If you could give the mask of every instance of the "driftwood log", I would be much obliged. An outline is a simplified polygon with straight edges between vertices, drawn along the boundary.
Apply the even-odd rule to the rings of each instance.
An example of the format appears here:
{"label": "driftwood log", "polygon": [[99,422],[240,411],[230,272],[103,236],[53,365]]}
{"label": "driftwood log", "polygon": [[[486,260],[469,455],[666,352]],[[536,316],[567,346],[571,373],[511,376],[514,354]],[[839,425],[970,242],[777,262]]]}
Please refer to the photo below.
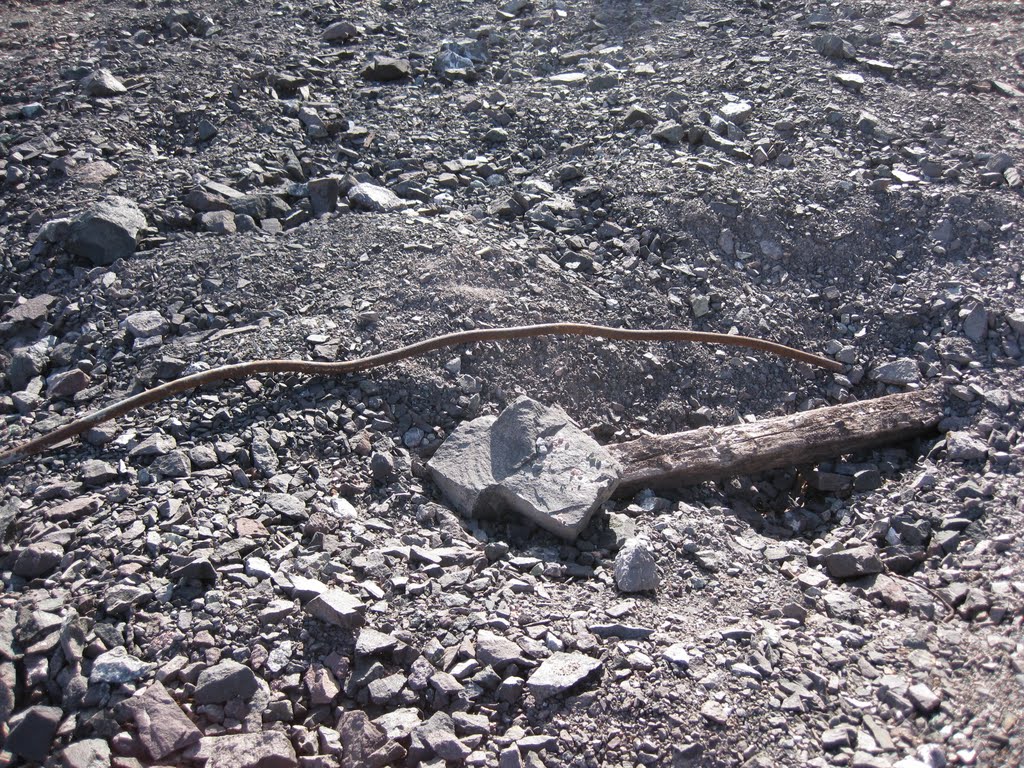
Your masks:
{"label": "driftwood log", "polygon": [[649,436],[606,447],[625,468],[615,494],[623,496],[644,488],[671,487],[755,473],[771,469],[804,465],[864,449],[908,440],[933,432],[942,416],[941,398],[936,391],[925,390],[818,409],[751,423],[721,427],[708,427],[661,436]]}

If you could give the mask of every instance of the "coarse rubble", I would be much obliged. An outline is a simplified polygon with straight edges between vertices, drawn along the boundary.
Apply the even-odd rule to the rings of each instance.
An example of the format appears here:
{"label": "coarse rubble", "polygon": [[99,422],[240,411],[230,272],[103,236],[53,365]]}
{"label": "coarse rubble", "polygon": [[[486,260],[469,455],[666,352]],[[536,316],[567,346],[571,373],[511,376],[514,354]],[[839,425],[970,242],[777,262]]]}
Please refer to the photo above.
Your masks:
{"label": "coarse rubble", "polygon": [[[0,7],[0,449],[147,387],[223,364],[261,358],[353,359],[454,330],[564,320],[752,334],[830,355],[846,367],[834,375],[767,357],[705,347],[554,338],[474,345],[335,380],[281,374],[180,396],[91,429],[82,438],[0,470],[0,758],[5,765],[374,766],[1005,766],[1024,762],[1024,559],[1021,466],[1024,107],[1024,9],[1010,2],[798,3],[791,0],[540,0],[106,1],[67,0]],[[926,386],[946,394],[937,435],[805,467],[605,501],[572,542],[513,516],[476,520],[448,507],[427,466],[444,439],[477,418],[493,418],[523,396],[561,409],[598,443],[754,419]]]}

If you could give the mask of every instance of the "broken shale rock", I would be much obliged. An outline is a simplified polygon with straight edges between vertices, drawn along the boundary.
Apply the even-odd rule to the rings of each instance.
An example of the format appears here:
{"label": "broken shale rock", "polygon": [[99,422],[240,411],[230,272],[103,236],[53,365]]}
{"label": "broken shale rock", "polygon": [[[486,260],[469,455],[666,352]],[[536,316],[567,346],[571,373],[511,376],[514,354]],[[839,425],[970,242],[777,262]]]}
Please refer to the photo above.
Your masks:
{"label": "broken shale rock", "polygon": [[587,525],[596,509],[612,495],[623,469],[609,452],[576,426],[561,408],[545,406],[527,397],[521,397],[497,417],[487,416],[465,423],[455,430],[437,452],[428,465],[435,481],[455,508],[466,516],[487,516],[509,510],[519,513],[542,528],[564,539],[574,540]]}
{"label": "broken shale rock", "polygon": [[199,741],[202,734],[186,715],[164,686],[159,682],[155,682],[144,693],[128,702],[136,726],[138,737],[151,759],[158,761],[175,752]]}
{"label": "broken shale rock", "polygon": [[224,660],[204,670],[200,675],[196,684],[195,699],[198,703],[223,703],[235,698],[248,699],[257,691],[259,684],[255,674],[249,667],[231,660]]}
{"label": "broken shale rock", "polygon": [[86,259],[96,266],[106,266],[121,258],[126,258],[135,252],[140,231],[147,225],[145,217],[134,201],[118,196],[112,196],[105,199],[75,219],[70,226],[66,247],[72,253]]}
{"label": "broken shale rock", "polygon": [[267,730],[262,732],[202,737],[195,752],[195,759],[202,761],[210,768],[292,768],[299,764],[294,747],[287,735],[280,731]]}
{"label": "broken shale rock", "polygon": [[598,678],[603,667],[601,661],[581,653],[555,652],[527,679],[527,685],[530,691],[539,702],[554,696],[572,691]]}

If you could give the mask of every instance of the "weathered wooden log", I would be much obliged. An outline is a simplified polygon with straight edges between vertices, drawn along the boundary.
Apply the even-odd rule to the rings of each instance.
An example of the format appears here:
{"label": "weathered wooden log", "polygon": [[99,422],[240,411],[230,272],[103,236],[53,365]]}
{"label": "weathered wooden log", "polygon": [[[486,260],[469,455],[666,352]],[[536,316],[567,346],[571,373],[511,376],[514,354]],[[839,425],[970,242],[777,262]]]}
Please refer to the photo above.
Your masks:
{"label": "weathered wooden log", "polygon": [[942,416],[941,399],[936,391],[924,390],[817,409],[751,423],[721,427],[708,427],[661,436],[645,436],[635,440],[606,447],[625,468],[615,494],[625,495],[643,488],[671,487],[754,473],[776,468],[804,465],[859,450],[911,439],[933,431]]}

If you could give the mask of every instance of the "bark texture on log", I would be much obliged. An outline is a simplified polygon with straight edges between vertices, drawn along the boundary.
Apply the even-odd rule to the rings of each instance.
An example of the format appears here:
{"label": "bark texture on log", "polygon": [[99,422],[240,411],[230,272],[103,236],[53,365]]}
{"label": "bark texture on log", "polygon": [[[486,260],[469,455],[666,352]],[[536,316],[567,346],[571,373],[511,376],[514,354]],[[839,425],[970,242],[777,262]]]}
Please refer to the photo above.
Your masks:
{"label": "bark texture on log", "polygon": [[644,488],[677,486],[811,463],[863,449],[910,439],[932,432],[942,417],[941,399],[936,391],[925,390],[818,409],[752,423],[720,427],[708,427],[662,436],[646,436],[636,440],[606,447],[625,468],[616,494],[628,493]]}

